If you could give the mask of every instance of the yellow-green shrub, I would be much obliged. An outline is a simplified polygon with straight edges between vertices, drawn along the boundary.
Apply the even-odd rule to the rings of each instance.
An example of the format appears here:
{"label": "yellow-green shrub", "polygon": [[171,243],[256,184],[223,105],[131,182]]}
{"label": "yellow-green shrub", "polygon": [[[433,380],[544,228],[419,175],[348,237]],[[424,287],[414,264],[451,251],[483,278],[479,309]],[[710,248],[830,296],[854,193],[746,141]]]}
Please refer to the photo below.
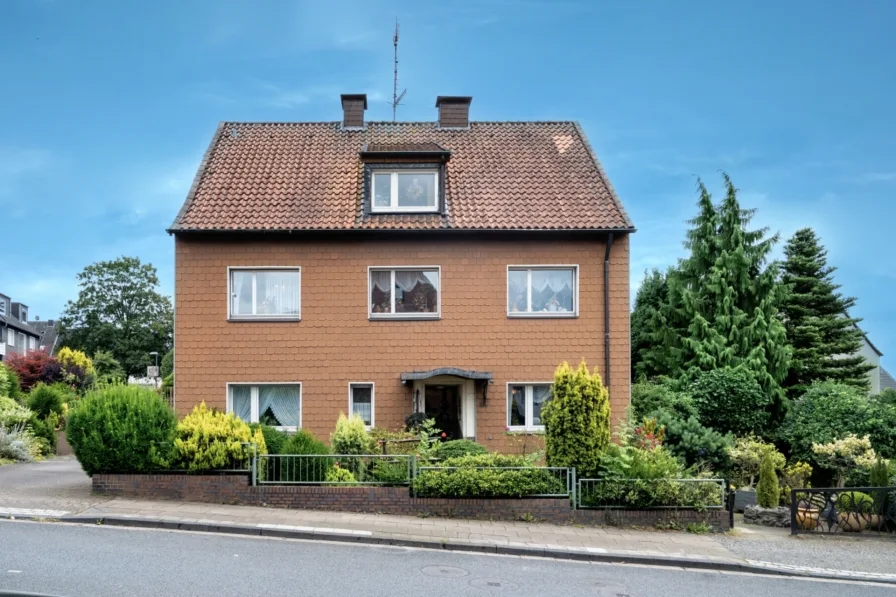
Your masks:
{"label": "yellow-green shrub", "polygon": [[374,453],[374,443],[366,429],[363,419],[357,415],[347,418],[344,413],[340,413],[334,432],[330,436],[330,444],[333,453],[341,455],[361,455]]}
{"label": "yellow-green shrub", "polygon": [[226,414],[211,410],[203,402],[177,424],[174,443],[174,459],[177,466],[192,471],[202,471],[226,468],[244,468],[252,454],[249,447],[241,444],[255,442],[259,454],[267,453],[265,441],[260,429],[253,433],[248,424],[242,421],[232,413]]}
{"label": "yellow-green shrub", "polygon": [[92,360],[83,352],[78,350],[74,350],[68,347],[62,347],[55,356],[58,361],[66,370],[70,366],[75,366],[81,369],[85,375],[95,375],[95,371]]}

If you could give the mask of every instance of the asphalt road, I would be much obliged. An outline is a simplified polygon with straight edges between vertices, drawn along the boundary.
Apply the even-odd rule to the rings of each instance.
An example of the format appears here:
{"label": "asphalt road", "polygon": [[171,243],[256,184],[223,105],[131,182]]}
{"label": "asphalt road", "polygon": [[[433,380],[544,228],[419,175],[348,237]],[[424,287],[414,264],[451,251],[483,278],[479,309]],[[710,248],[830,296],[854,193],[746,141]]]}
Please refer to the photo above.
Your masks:
{"label": "asphalt road", "polygon": [[227,596],[426,597],[474,595],[641,597],[681,596],[704,597],[818,596],[835,594],[839,597],[896,596],[896,589],[857,583],[828,582],[712,572],[557,561],[543,559],[464,554],[440,551],[187,533],[62,524],[0,521],[0,596],[6,591],[36,592],[67,597],[140,596]]}

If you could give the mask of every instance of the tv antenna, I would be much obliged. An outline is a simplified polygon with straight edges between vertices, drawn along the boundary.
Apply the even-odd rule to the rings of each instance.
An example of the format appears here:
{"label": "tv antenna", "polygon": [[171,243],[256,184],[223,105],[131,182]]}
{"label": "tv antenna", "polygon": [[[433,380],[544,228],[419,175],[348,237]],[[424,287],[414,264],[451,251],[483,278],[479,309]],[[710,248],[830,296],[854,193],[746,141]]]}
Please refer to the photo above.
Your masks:
{"label": "tv antenna", "polygon": [[399,24],[397,18],[393,37],[394,55],[394,68],[393,91],[392,107],[393,115],[393,122],[396,122],[396,116],[397,108],[405,97],[407,90],[405,89],[398,93],[398,54],[399,32]]}

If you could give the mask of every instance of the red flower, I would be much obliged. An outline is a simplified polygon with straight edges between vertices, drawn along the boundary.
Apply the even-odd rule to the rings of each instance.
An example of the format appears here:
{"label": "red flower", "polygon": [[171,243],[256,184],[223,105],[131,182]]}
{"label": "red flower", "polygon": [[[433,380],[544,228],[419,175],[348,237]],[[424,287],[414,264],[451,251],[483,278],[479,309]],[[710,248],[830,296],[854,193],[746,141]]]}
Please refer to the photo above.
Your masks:
{"label": "red flower", "polygon": [[442,438],[446,438],[447,436],[448,435],[444,432],[442,432],[441,436]]}

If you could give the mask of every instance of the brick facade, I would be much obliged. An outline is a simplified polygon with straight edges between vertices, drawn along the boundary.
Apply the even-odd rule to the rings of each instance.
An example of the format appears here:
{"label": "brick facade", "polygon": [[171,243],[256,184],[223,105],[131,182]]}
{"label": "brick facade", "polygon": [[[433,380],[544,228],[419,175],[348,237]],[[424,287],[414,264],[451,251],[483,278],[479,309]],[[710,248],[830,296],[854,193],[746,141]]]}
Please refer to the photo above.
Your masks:
{"label": "brick facade", "polygon": [[[493,449],[508,449],[504,429],[507,418],[507,382],[550,381],[558,364],[565,360],[575,365],[583,358],[604,375],[603,261],[605,254],[605,234],[562,236],[543,232],[530,235],[435,236],[430,233],[391,238],[344,235],[331,240],[299,236],[227,237],[177,235],[176,239],[175,374],[177,412],[182,416],[203,400],[210,406],[225,410],[227,382],[302,382],[301,423],[317,437],[326,440],[340,412],[348,411],[348,382],[375,382],[375,426],[397,428],[412,410],[412,391],[398,380],[402,372],[448,367],[492,372],[494,378],[484,407],[478,394],[475,407],[475,438]],[[228,322],[228,266],[301,266],[301,322]],[[420,321],[372,321],[368,319],[368,266],[406,266],[410,265],[441,266],[441,319]],[[579,264],[579,317],[567,319],[516,319],[506,315],[507,265]],[[618,235],[612,249],[610,276],[611,373],[609,383],[614,424],[622,415],[630,397],[629,334],[629,245],[627,235]]]}
{"label": "brick facade", "polygon": [[146,499],[168,499],[210,503],[389,514],[414,516],[423,515],[489,520],[522,520],[531,516],[540,521],[562,524],[573,522],[588,524],[604,524],[653,527],[659,523],[666,525],[672,520],[682,527],[691,522],[708,522],[715,530],[727,531],[729,527],[728,511],[722,510],[697,511],[691,510],[572,510],[568,498],[479,499],[412,498],[407,487],[349,487],[327,486],[250,486],[248,475],[195,475],[173,474],[137,475],[125,474],[94,474],[93,491],[105,495]]}

